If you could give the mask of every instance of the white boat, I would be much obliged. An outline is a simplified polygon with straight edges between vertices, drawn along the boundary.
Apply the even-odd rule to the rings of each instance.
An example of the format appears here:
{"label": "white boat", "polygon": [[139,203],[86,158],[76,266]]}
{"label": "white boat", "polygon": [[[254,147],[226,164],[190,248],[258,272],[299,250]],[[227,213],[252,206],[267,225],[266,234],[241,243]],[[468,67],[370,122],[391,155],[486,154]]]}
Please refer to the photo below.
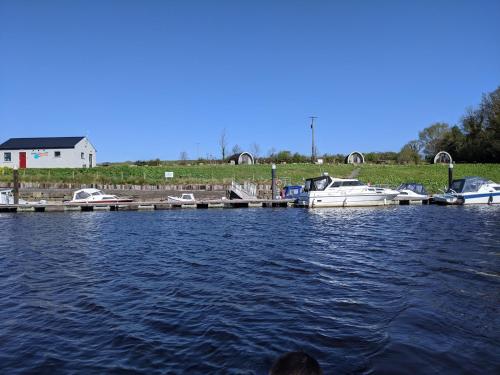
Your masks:
{"label": "white boat", "polygon": [[384,188],[367,185],[356,179],[349,179],[333,178],[327,175],[315,178],[307,179],[306,178],[304,188],[297,200],[297,205],[304,207],[340,207],[363,206],[369,206],[388,205],[400,192]]}
{"label": "white boat", "polygon": [[437,194],[433,196],[433,202],[439,204],[457,204],[461,205],[470,204],[500,204],[500,184],[476,176],[459,179],[453,180],[449,189],[444,194]]}
{"label": "white boat", "polygon": [[429,196],[425,188],[422,184],[416,183],[403,183],[396,190],[400,192],[395,198],[395,200],[400,201],[421,201],[428,200]]}
{"label": "white boat", "polygon": [[182,203],[184,204],[195,203],[195,199],[193,194],[189,193],[185,193],[181,195],[181,197],[168,196],[168,202],[175,203]]}
{"label": "white boat", "polygon": [[106,204],[115,203],[121,203],[132,202],[132,199],[120,198],[115,195],[110,195],[104,193],[100,190],[92,188],[87,188],[85,189],[81,189],[74,192],[73,199],[68,203],[108,203]]}
{"label": "white boat", "polygon": [[[13,190],[11,189],[0,189],[0,205],[13,205],[14,203],[14,197]],[[24,200],[20,199],[19,199],[18,204],[28,204],[30,203]]]}

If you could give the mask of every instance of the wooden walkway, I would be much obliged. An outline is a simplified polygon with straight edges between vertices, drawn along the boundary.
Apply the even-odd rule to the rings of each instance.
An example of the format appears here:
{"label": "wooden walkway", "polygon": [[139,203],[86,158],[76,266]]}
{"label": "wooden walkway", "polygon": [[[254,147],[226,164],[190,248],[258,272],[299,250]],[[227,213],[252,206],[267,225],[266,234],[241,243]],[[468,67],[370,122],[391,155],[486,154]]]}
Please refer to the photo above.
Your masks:
{"label": "wooden walkway", "polygon": [[55,204],[51,203],[43,204],[32,203],[28,204],[8,205],[0,205],[0,212],[54,212],[77,211],[93,211],[102,210],[119,211],[142,210],[164,210],[184,208],[195,208],[199,209],[218,208],[238,208],[261,207],[292,207],[294,199],[272,200],[236,200],[220,199],[218,200],[197,200],[191,203],[169,202],[168,201],[117,203],[118,204],[86,203],[69,203]]}

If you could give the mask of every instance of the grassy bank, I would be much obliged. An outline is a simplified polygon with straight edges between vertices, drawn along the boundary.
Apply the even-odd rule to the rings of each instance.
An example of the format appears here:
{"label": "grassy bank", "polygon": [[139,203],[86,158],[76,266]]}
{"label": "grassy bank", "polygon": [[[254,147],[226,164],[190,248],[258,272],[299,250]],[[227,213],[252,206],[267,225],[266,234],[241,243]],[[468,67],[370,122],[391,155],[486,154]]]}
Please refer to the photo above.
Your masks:
{"label": "grassy bank", "polygon": [[[258,182],[269,182],[271,173],[270,165],[237,166],[229,165],[197,165],[187,166],[176,165],[155,167],[145,166],[121,166],[99,167],[91,169],[29,169],[20,171],[21,180],[28,182],[79,183],[138,184],[152,184],[227,183],[233,180],[239,181],[248,180]],[[368,164],[357,167],[342,164],[330,165],[288,164],[277,166],[278,176],[287,183],[301,184],[304,178],[317,176],[326,171],[332,176],[347,177],[357,168],[359,173],[358,178],[366,182],[391,186],[396,186],[402,182],[414,181],[423,183],[431,192],[436,192],[447,184],[447,165],[374,165]],[[460,177],[471,175],[478,175],[500,182],[500,164],[456,164],[453,175]],[[0,169],[0,182],[11,182],[12,172],[8,169]],[[174,178],[165,180],[164,171],[174,172]]]}

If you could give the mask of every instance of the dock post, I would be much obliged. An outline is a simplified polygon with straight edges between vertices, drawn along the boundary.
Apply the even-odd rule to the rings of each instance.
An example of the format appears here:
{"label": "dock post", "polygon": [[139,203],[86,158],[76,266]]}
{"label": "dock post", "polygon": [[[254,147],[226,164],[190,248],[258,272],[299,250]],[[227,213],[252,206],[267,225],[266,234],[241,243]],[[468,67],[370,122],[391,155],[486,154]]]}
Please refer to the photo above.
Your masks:
{"label": "dock post", "polygon": [[13,187],[14,199],[14,203],[15,205],[19,204],[19,171],[17,167],[14,167],[13,172]]}
{"label": "dock post", "polygon": [[272,198],[270,199],[275,200],[276,198],[276,164],[273,163],[272,166],[272,186],[271,184],[272,192]]}
{"label": "dock post", "polygon": [[448,170],[448,188],[451,189],[451,187],[453,179],[453,162],[450,162]]}

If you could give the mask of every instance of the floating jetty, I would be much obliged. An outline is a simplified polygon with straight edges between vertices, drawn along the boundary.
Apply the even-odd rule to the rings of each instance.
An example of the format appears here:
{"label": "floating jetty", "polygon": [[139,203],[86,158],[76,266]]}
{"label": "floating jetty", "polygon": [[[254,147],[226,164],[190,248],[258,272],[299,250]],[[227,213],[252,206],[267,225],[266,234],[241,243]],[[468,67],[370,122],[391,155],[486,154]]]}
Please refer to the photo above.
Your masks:
{"label": "floating jetty", "polygon": [[294,199],[285,199],[275,200],[263,199],[241,200],[237,199],[233,200],[223,199],[215,200],[197,200],[189,203],[164,201],[146,202],[108,203],[75,203],[65,202],[61,204],[49,203],[36,203],[22,204],[0,205],[0,212],[54,212],[77,211],[96,211],[100,210],[119,211],[158,210],[164,210],[184,208],[195,208],[199,209],[218,208],[238,208],[261,207],[288,207],[293,205]]}
{"label": "floating jetty", "polygon": [[[281,199],[277,200],[265,199],[253,199],[249,200],[237,199],[212,199],[210,200],[196,200],[192,202],[186,202],[153,201],[118,203],[73,203],[69,202],[57,203],[37,203],[0,205],[0,212],[41,212],[102,211],[128,211],[151,210],[164,210],[188,208],[204,209],[213,208],[252,208],[295,207],[295,199]],[[416,200],[414,199],[394,200],[386,205],[407,205],[411,203],[416,203],[427,204],[429,201]]]}

